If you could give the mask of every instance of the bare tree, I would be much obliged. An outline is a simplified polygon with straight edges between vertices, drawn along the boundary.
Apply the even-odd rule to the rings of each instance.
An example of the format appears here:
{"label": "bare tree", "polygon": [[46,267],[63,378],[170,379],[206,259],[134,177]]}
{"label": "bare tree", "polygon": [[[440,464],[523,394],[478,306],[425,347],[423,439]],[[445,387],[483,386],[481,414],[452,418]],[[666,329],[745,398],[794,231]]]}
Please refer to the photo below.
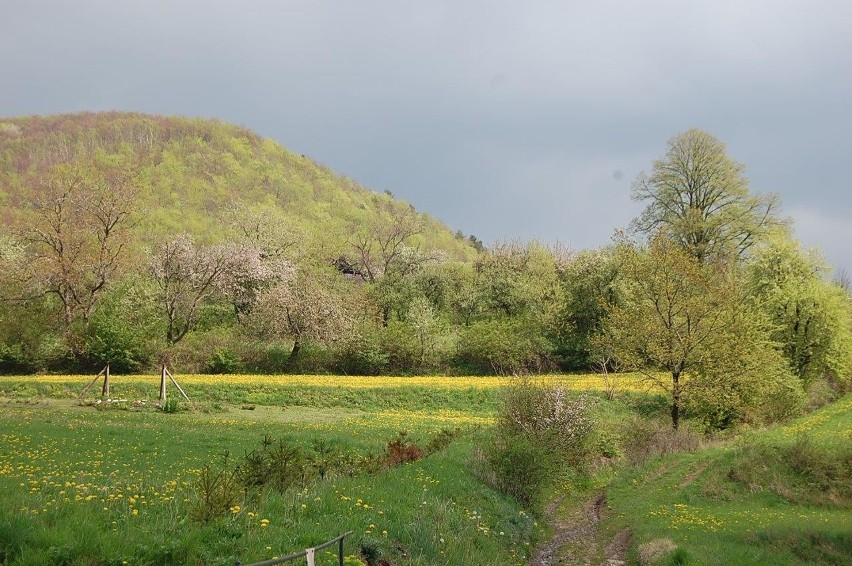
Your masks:
{"label": "bare tree", "polygon": [[128,240],[128,231],[133,226],[134,202],[137,192],[132,183],[132,175],[125,172],[94,174],[86,172],[79,168],[58,167],[40,181],[39,195],[32,205],[35,215],[34,223],[27,232],[26,239],[33,254],[32,272],[39,275],[41,292],[55,294],[63,306],[63,320],[68,327],[77,315],[87,324],[95,308],[100,294],[119,268],[121,257]]}
{"label": "bare tree", "polygon": [[398,207],[390,209],[391,218],[389,222],[378,220],[355,230],[349,241],[355,255],[358,268],[367,281],[374,282],[381,276],[394,269],[401,275],[407,275],[427,259],[408,243],[412,237],[422,232],[423,225],[420,217],[412,207]]}
{"label": "bare tree", "polygon": [[299,242],[303,237],[298,230],[291,226],[282,210],[278,206],[261,204],[251,206],[241,202],[236,202],[229,207],[227,215],[238,240],[261,251],[263,259],[276,259],[293,256]]}

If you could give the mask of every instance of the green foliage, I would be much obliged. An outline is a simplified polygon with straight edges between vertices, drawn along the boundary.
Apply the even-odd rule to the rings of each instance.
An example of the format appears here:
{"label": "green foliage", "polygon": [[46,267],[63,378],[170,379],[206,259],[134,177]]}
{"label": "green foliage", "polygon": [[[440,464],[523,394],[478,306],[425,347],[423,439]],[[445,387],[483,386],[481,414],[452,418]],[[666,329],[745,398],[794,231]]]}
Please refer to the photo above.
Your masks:
{"label": "green foliage", "polygon": [[269,486],[282,493],[294,486],[304,482],[308,460],[301,447],[285,439],[274,440],[267,435],[262,441],[260,448],[246,454],[239,470],[241,481],[245,487],[258,487]]}
{"label": "green foliage", "polygon": [[34,368],[28,360],[22,344],[18,343],[14,343],[10,345],[0,345],[0,373],[8,374],[29,373]]}
{"label": "green foliage", "polygon": [[767,315],[773,324],[771,335],[780,345],[791,370],[806,384],[826,376],[847,383],[852,382],[852,303],[841,287],[827,280],[827,268],[815,252],[804,252],[798,242],[778,236],[759,248],[748,267],[748,284],[755,306]]}
{"label": "green foliage", "polygon": [[340,370],[346,374],[363,375],[380,375],[386,372],[390,362],[390,355],[382,346],[382,334],[379,328],[371,324],[366,324],[358,327],[350,339],[343,346],[339,362]]}
{"label": "green foliage", "polygon": [[560,275],[564,297],[558,317],[558,340],[557,353],[563,366],[572,369],[599,368],[601,361],[594,351],[595,347],[592,339],[603,329],[609,308],[618,304],[622,301],[619,285],[619,264],[612,248],[579,253],[567,263]]}
{"label": "green foliage", "polygon": [[162,331],[161,323],[157,314],[154,310],[152,291],[144,285],[130,280],[120,282],[103,296],[98,309],[93,315],[86,329],[85,348],[87,355],[96,365],[109,363],[116,373],[131,373],[138,372],[152,365],[159,348],[159,336]]}
{"label": "green foliage", "polygon": [[162,409],[164,413],[171,414],[177,413],[180,408],[180,405],[178,399],[174,397],[170,397],[165,400],[162,404]]}
{"label": "green foliage", "polygon": [[601,342],[625,367],[647,371],[649,367],[664,371],[671,377],[663,380],[651,372],[648,376],[670,397],[672,425],[677,429],[680,412],[684,405],[704,419],[709,428],[724,428],[738,422],[764,422],[793,415],[801,406],[804,398],[800,384],[791,379],[777,346],[770,338],[765,317],[756,309],[748,308],[736,266],[726,263],[702,262],[688,254],[663,234],[659,234],[645,250],[625,243],[619,251],[624,271],[625,303],[611,307],[607,325]]}
{"label": "green foliage", "polygon": [[216,374],[226,374],[239,373],[244,370],[244,366],[242,360],[230,350],[222,348],[216,348],[205,366],[205,373]]}
{"label": "green foliage", "polygon": [[462,364],[474,371],[485,373],[494,373],[508,375],[546,370],[552,366],[551,359],[552,345],[543,334],[540,327],[533,321],[516,318],[501,318],[476,322],[462,331],[459,340],[459,358]]}
{"label": "green foliage", "polygon": [[[612,512],[608,521],[608,533],[630,527],[642,563],[661,564],[671,563],[672,552],[678,550],[695,566],[718,564],[774,564],[788,566],[807,564],[845,564],[852,555],[847,535],[852,524],[848,475],[851,453],[846,439],[852,425],[851,398],[847,397],[816,412],[785,424],[740,435],[727,441],[715,441],[697,449],[654,458],[618,474],[608,490],[607,500]],[[625,446],[630,447],[634,438],[626,437]]]}
{"label": "green foliage", "polygon": [[785,223],[776,216],[779,203],[776,195],[754,195],[750,193],[743,165],[727,156],[725,144],[705,131],[691,129],[670,138],[666,155],[655,161],[650,174],[642,173],[633,184],[633,199],[648,202],[642,213],[632,224],[635,229],[653,236],[660,232],[673,239],[683,251],[700,262],[742,254],[767,234]]}
{"label": "green foliage", "polygon": [[[852,488],[848,480],[848,473],[852,466],[852,450],[849,446],[831,447],[821,446],[806,434],[799,434],[793,443],[776,444],[758,444],[749,446],[748,450],[742,449],[734,456],[728,478],[753,491],[771,491],[792,503],[833,506],[852,509]],[[773,474],[767,474],[767,469],[771,469]]]}
{"label": "green foliage", "polygon": [[589,415],[589,400],[585,397],[571,397],[561,388],[550,388],[523,379],[505,388],[503,403],[499,414],[495,440],[488,455],[488,462],[496,489],[514,497],[526,506],[536,506],[546,484],[561,471],[571,467],[582,467],[585,463],[594,424]]}
{"label": "green foliage", "polygon": [[547,448],[522,435],[516,436],[510,435],[499,439],[489,455],[488,464],[495,477],[495,488],[512,497],[526,507],[533,507],[539,504],[542,490],[550,477],[554,462],[553,456]]}
{"label": "green foliage", "polygon": [[203,467],[196,483],[196,499],[190,510],[190,516],[194,519],[201,522],[208,522],[218,517],[227,515],[231,509],[242,502],[244,497],[244,491],[239,480],[238,469],[231,468],[228,464],[228,455],[225,453],[222,465],[214,469],[210,465]]}

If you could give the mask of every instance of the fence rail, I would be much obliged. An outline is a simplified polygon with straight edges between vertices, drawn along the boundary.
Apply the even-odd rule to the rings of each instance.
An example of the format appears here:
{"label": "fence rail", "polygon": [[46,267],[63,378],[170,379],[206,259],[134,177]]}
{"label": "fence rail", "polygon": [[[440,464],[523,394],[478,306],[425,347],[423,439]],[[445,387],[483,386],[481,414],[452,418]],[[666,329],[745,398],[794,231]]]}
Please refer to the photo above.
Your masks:
{"label": "fence rail", "polygon": [[276,565],[310,555],[308,559],[309,566],[313,566],[313,558],[314,552],[327,548],[338,542],[338,554],[339,566],[343,566],[344,562],[344,539],[355,531],[349,531],[315,547],[311,548],[282,557],[244,565],[238,561],[234,566],[272,566]]}

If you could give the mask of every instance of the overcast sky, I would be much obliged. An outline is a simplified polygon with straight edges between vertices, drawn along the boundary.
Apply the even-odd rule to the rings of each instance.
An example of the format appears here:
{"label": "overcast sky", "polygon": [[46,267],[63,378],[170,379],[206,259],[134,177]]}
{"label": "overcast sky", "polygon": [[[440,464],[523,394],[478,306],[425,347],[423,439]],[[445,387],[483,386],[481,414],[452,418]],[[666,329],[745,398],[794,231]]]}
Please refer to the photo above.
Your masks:
{"label": "overcast sky", "polygon": [[629,199],[632,180],[665,151],[667,139],[691,126],[707,130],[727,143],[730,156],[746,165],[753,192],[778,192],[800,239],[823,250],[832,264],[852,269],[852,2],[845,0],[670,2],[371,1],[189,2],[162,1],[40,2],[0,0],[0,117],[88,110],[130,110],[161,114],[212,117],[247,126],[378,191],[388,190],[452,226],[487,242],[511,238],[557,240],[579,249],[607,244],[614,229],[626,226],[642,207]]}

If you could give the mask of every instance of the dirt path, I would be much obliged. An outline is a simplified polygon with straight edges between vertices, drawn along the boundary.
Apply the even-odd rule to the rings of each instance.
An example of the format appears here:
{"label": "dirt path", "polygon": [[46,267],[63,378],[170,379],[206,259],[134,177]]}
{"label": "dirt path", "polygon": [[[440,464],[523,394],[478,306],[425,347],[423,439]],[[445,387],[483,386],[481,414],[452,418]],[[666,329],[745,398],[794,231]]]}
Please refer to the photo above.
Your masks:
{"label": "dirt path", "polygon": [[594,566],[601,564],[608,566],[620,566],[626,564],[625,557],[632,533],[628,529],[617,534],[602,553],[599,541],[598,524],[604,515],[606,499],[602,493],[569,511],[562,516],[556,516],[563,498],[557,498],[546,509],[547,519],[555,531],[553,537],[538,548],[529,562],[529,566],[581,565]]}

